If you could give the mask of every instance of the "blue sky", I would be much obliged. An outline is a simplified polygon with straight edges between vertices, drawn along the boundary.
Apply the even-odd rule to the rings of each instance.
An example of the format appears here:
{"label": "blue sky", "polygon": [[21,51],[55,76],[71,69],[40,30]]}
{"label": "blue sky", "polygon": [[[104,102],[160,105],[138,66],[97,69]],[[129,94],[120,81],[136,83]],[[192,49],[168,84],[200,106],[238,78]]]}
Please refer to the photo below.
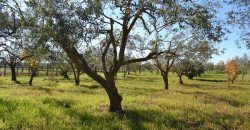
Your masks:
{"label": "blue sky", "polygon": [[213,59],[208,60],[214,63],[218,63],[220,60],[227,61],[229,59],[231,59],[235,57],[235,56],[239,56],[239,57],[243,56],[244,53],[250,55],[250,50],[245,47],[245,45],[241,45],[241,48],[237,47],[239,46],[235,44],[235,40],[239,38],[240,37],[236,34],[234,33],[229,35],[228,40],[222,42],[217,46],[221,49],[224,48],[226,49],[224,54],[217,55],[213,55],[212,58]]}
{"label": "blue sky", "polygon": [[[213,55],[212,59],[208,60],[215,63],[217,63],[221,60],[226,61],[235,57],[235,56],[239,56],[240,57],[244,55],[242,54],[248,54],[250,57],[250,49],[247,49],[245,45],[244,44],[240,44],[240,49],[238,45],[236,45],[235,41],[240,38],[240,35],[238,35],[242,32],[236,27],[229,30],[233,33],[227,35],[228,40],[223,40],[218,46],[218,48],[222,49],[224,48],[226,49],[224,54],[218,55]],[[219,11],[218,17],[224,19],[226,18],[226,14],[225,13],[232,9],[237,9],[237,7],[230,5],[222,4],[223,8]]]}

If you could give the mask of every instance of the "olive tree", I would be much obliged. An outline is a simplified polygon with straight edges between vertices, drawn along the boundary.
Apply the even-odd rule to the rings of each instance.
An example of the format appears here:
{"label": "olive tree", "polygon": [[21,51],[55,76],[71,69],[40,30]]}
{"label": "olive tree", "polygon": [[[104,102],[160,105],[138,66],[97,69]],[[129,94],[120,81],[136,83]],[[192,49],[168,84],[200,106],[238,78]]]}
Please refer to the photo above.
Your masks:
{"label": "olive tree", "polygon": [[[176,26],[188,26],[197,30],[202,28],[208,36],[215,37],[212,33],[221,29],[211,24],[213,16],[209,13],[210,9],[198,2],[188,1],[168,1],[162,0],[152,1],[140,0],[118,1],[109,0],[101,1],[65,1],[61,0],[57,1],[43,1],[29,0],[31,1],[26,1],[28,22],[33,20],[33,22],[26,24],[33,27],[34,32],[40,33],[47,36],[61,47],[76,66],[80,68],[90,77],[101,85],[105,89],[110,101],[110,111],[122,111],[122,98],[118,92],[115,82],[115,76],[121,67],[128,64],[145,61],[152,59],[156,56],[165,53],[171,54],[172,52],[166,49],[158,51],[151,48],[145,48],[144,53],[141,57],[126,60],[126,51],[129,45],[128,39],[130,34],[138,33],[138,34],[148,38],[145,42],[135,46],[136,48],[140,48],[148,43],[147,41],[152,41],[149,39],[155,39],[154,34],[165,28]],[[101,44],[101,53],[102,69],[104,72],[104,77],[95,72],[90,66],[83,54],[78,50],[77,45],[82,43],[83,40],[89,44],[97,45],[89,41],[97,37],[105,40]],[[115,29],[120,31],[120,38],[117,39],[114,34]],[[107,63],[107,59],[111,59],[112,63],[108,67]],[[141,32],[137,32],[137,30],[141,30]]]}
{"label": "olive tree", "polygon": [[[216,53],[218,51],[217,50],[214,45],[215,45],[213,39],[204,38],[210,41],[201,41],[205,39],[196,36],[186,37],[186,36],[182,34],[183,35],[178,34],[180,35],[175,35],[170,41],[168,45],[168,50],[172,50],[173,54],[174,55],[164,54],[156,57],[155,62],[155,64],[160,71],[164,82],[165,89],[168,90],[169,87],[168,82],[168,74],[170,70],[174,64],[175,61],[182,60],[176,64],[175,65],[174,71],[176,72],[180,79],[180,83],[182,84],[183,82],[181,78],[182,75],[186,75],[189,79],[193,79],[194,76],[200,76],[204,71],[204,69],[200,62],[198,62],[198,60],[203,61],[203,62],[210,58],[212,54]],[[195,62],[191,62],[191,59],[196,59]],[[219,39],[214,40],[216,41]]]}
{"label": "olive tree", "polygon": [[20,56],[22,49],[22,26],[21,28],[22,14],[20,10],[19,11],[19,6],[17,2],[14,0],[10,2],[6,0],[2,0],[1,2],[0,0],[0,49],[1,47],[0,53],[2,53],[2,57],[0,58],[3,58],[5,63],[8,64],[11,70],[11,79],[12,81],[16,81],[16,68],[18,64],[22,62],[23,58]]}
{"label": "olive tree", "polygon": [[2,53],[2,57],[0,57],[1,58],[3,59],[4,63],[5,63],[10,67],[11,73],[11,80],[13,81],[17,81],[17,76],[16,69],[19,64],[25,59],[22,57],[21,56],[22,47],[18,46],[18,45],[17,43],[14,47],[13,45],[4,46],[4,51]]}
{"label": "olive tree", "polygon": [[234,58],[237,63],[239,71],[240,75],[241,73],[241,77],[243,80],[248,71],[250,67],[250,58],[246,55],[248,54],[245,54],[241,57],[236,57]]}

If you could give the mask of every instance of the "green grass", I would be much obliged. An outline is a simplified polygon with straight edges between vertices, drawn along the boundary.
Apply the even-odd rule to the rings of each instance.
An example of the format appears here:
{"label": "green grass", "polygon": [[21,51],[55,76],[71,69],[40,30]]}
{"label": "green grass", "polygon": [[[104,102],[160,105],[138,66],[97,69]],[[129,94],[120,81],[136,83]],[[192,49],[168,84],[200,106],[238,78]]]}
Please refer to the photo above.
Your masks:
{"label": "green grass", "polygon": [[238,79],[228,87],[228,83],[224,74],[206,74],[193,80],[183,79],[185,84],[179,86],[178,79],[175,75],[171,74],[169,79],[170,89],[168,92],[163,89],[163,83],[160,75],[149,73],[133,73],[124,78],[122,77],[123,73],[118,75],[117,84],[120,93],[123,97],[122,108],[126,111],[124,115],[120,115],[108,112],[109,100],[103,88],[85,75],[81,75],[81,85],[75,87],[72,75],[70,80],[65,80],[61,77],[38,77],[34,78],[34,82],[32,87],[28,86],[28,81],[29,77],[18,77],[18,82],[11,82],[9,77],[0,77],[0,129],[57,129],[59,130],[66,129],[133,129],[137,130],[144,129],[238,129],[245,130],[250,129],[250,75],[248,74],[244,80]]}

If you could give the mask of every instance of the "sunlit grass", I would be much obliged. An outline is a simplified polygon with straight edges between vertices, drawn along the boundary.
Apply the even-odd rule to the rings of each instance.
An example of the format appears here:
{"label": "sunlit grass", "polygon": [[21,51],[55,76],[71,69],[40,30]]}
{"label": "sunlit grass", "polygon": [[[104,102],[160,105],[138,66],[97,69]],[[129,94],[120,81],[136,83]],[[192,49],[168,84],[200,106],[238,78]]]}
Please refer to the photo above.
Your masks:
{"label": "sunlit grass", "polygon": [[85,75],[81,75],[81,81],[79,86],[75,86],[72,74],[69,80],[65,80],[61,77],[35,77],[33,83],[32,87],[28,86],[29,76],[18,77],[18,82],[11,82],[9,77],[0,77],[0,129],[94,129],[186,129],[250,129],[250,75],[248,74],[244,80],[237,79],[235,83],[228,86],[227,79],[224,74],[206,74],[193,80],[189,80],[184,77],[184,85],[179,85],[177,76],[170,73],[170,90],[165,92],[161,76],[154,73],[132,73],[124,78],[122,74],[118,74],[117,85],[119,92],[123,97],[122,108],[126,111],[124,115],[120,115],[108,112],[109,101],[104,89],[94,81],[89,78]]}

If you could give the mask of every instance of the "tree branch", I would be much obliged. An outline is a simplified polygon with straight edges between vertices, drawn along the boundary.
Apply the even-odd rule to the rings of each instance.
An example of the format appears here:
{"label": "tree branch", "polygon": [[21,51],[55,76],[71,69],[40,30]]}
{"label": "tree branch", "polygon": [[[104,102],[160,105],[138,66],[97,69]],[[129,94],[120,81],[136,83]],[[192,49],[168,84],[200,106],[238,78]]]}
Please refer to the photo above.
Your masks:
{"label": "tree branch", "polygon": [[107,73],[106,61],[106,57],[110,44],[110,43],[108,40],[105,44],[104,42],[105,45],[103,47],[105,46],[104,51],[102,53],[102,58],[101,56],[102,63],[102,67],[105,73],[106,71]]}
{"label": "tree branch", "polygon": [[163,51],[161,52],[153,52],[149,53],[146,57],[134,59],[129,60],[125,61],[124,61],[120,64],[124,65],[134,63],[146,61],[151,59],[155,59],[157,57],[154,57],[160,55],[164,53],[170,55],[175,56],[175,54],[171,52],[167,51]]}
{"label": "tree branch", "polygon": [[114,22],[122,26],[122,23],[119,22],[110,17],[109,17],[103,13],[102,12],[98,12],[106,18],[110,20],[112,19]]}

